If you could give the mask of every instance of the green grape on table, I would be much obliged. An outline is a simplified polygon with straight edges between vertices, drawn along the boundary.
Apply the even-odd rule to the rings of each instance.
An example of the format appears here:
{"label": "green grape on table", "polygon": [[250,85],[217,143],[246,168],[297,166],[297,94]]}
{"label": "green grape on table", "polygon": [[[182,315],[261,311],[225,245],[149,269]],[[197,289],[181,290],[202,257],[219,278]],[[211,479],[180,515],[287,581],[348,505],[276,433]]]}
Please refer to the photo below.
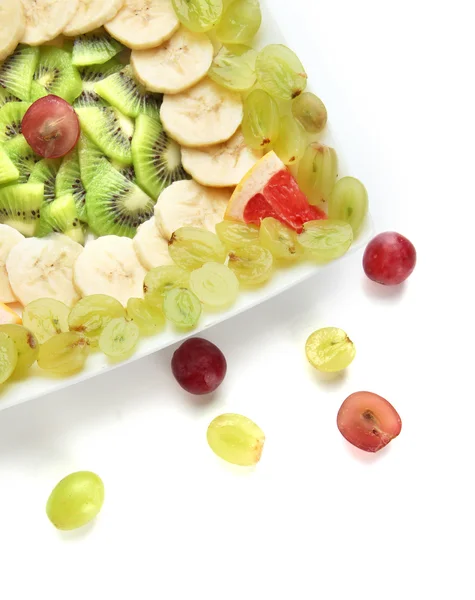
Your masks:
{"label": "green grape on table", "polygon": [[272,255],[269,250],[258,245],[248,245],[236,249],[229,254],[229,259],[228,266],[235,274],[242,286],[247,287],[253,287],[258,286],[266,282],[271,276],[273,272],[273,260]]}
{"label": "green grape on table", "polygon": [[202,303],[208,308],[218,310],[227,308],[236,302],[239,292],[239,282],[233,271],[223,264],[215,263],[207,263],[200,268],[193,271],[190,277],[190,288]]}
{"label": "green grape on table", "polygon": [[228,89],[241,92],[249,90],[255,83],[256,79],[255,68],[255,64],[257,53],[253,48],[243,45],[231,45],[227,47],[223,46],[215,57],[208,73],[208,76],[219,85]]}
{"label": "green grape on table", "polygon": [[223,15],[216,29],[216,35],[219,40],[226,44],[245,44],[250,43],[257,33],[261,25],[262,19],[260,5],[258,0],[234,0],[231,2],[227,2],[225,8]]}
{"label": "green grape on table", "polygon": [[263,48],[259,53],[256,60],[256,74],[258,82],[269,94],[275,98],[289,101],[298,96],[305,90],[307,83],[307,75],[302,64],[294,52],[285,46],[278,44],[272,44]]}
{"label": "green grape on table", "polygon": [[291,166],[297,164],[304,154],[308,141],[306,132],[297,120],[291,115],[284,115],[280,121],[279,136],[273,148],[275,152],[284,164]]}
{"label": "green grape on table", "polygon": [[217,235],[207,230],[193,227],[181,227],[173,233],[169,243],[169,253],[174,262],[179,266],[190,271],[200,267],[207,262],[213,262],[224,263],[226,256],[226,250]]}
{"label": "green grape on table", "polygon": [[268,150],[271,145],[276,143],[279,136],[280,122],[279,109],[277,104],[273,98],[264,90],[256,89],[249,94],[244,102],[244,111],[242,125],[242,131],[247,145],[254,149]]}
{"label": "green grape on table", "polygon": [[0,332],[0,384],[1,384],[8,380],[16,369],[18,358],[18,352],[14,341],[6,333]]}
{"label": "green grape on table", "polygon": [[272,255],[277,261],[294,262],[302,259],[304,255],[303,248],[299,245],[296,232],[288,228],[279,221],[271,217],[267,217],[261,221],[260,232],[260,245],[270,251]]}
{"label": "green grape on table", "polygon": [[26,371],[37,359],[39,352],[39,345],[38,341],[32,332],[22,325],[12,324],[4,324],[0,326],[0,333],[4,333],[14,342],[17,352],[17,362],[14,374],[16,376],[22,376]]}
{"label": "green grape on table", "polygon": [[189,282],[190,272],[175,265],[166,265],[151,269],[146,275],[144,281],[144,287],[145,301],[154,306],[158,306],[162,305],[164,296],[168,291],[177,287],[184,288],[189,287]]}
{"label": "green grape on table", "polygon": [[356,352],[354,344],[343,330],[335,327],[327,327],[318,330],[311,334],[307,340],[305,348],[307,358],[312,366],[323,372],[338,372],[348,367],[354,359]]}
{"label": "green grape on table", "polygon": [[330,197],[328,210],[328,214],[330,218],[344,221],[349,223],[353,230],[354,236],[356,236],[361,228],[368,210],[368,196],[366,188],[358,179],[351,177],[344,177],[336,182]]}
{"label": "green grape on table", "polygon": [[202,309],[201,302],[193,292],[186,288],[174,288],[167,292],[164,299],[163,309],[166,317],[174,326],[181,330],[189,330],[194,328],[197,324],[201,315]]}
{"label": "green grape on table", "polygon": [[46,510],[47,515],[52,524],[59,530],[74,530],[87,524],[99,514],[104,502],[104,484],[97,474],[87,471],[80,471],[70,474],[61,480],[52,491],[47,501]]}
{"label": "green grape on table", "polygon": [[120,317],[111,320],[107,323],[99,337],[99,348],[108,357],[116,359],[124,359],[129,357],[135,349],[140,335],[140,331],[138,325],[132,321],[128,321],[125,317]]}
{"label": "green grape on table", "polygon": [[259,229],[257,226],[250,224],[245,224],[240,222],[228,220],[224,220],[216,225],[216,233],[228,251],[249,244],[259,244]]}
{"label": "green grape on table", "polygon": [[340,257],[345,254],[351,245],[353,240],[353,231],[350,224],[341,221],[327,219],[329,220],[320,220],[310,221],[304,224],[304,231],[298,235],[298,242],[303,249],[306,257],[315,261],[323,263],[333,260]]}
{"label": "green grape on table", "polygon": [[69,327],[71,331],[79,332],[86,337],[92,346],[97,346],[99,338],[104,328],[112,319],[126,316],[125,309],[116,298],[101,294],[94,294],[81,299],[72,309],[69,316]]}
{"label": "green grape on table", "polygon": [[325,106],[321,100],[315,95],[310,92],[304,92],[292,100],[292,114],[300,123],[308,133],[319,133],[325,128],[327,121],[327,111]]}
{"label": "green grape on table", "polygon": [[157,334],[165,327],[166,320],[160,305],[154,305],[140,298],[129,298],[127,305],[127,312],[128,316],[138,327],[141,335],[145,336]]}
{"label": "green grape on table", "polygon": [[253,466],[257,464],[261,457],[265,440],[265,436],[260,427],[247,417],[237,414],[228,413],[216,417],[210,424],[207,431],[207,440],[210,447],[217,456],[230,463],[241,466]]}
{"label": "green grape on table", "polygon": [[70,308],[60,301],[50,298],[42,298],[34,301],[28,304],[23,310],[22,319],[23,325],[35,335],[40,344],[45,342],[53,336],[57,334],[67,332],[69,328],[68,320],[70,312]]}
{"label": "green grape on table", "polygon": [[85,364],[89,351],[89,342],[84,336],[77,332],[73,331],[70,332],[60,333],[52,337],[41,345],[37,361],[39,367],[53,374],[60,375],[70,375],[78,372],[82,370]]}
{"label": "green grape on table", "polygon": [[221,18],[223,11],[223,0],[172,0],[173,7],[178,18],[185,27],[196,32],[205,32],[214,28]]}
{"label": "green grape on table", "polygon": [[334,149],[318,142],[313,142],[307,147],[299,164],[297,181],[301,189],[307,197],[310,203],[315,205],[326,206],[329,201],[330,195],[335,185],[338,174],[338,161],[336,153]]}

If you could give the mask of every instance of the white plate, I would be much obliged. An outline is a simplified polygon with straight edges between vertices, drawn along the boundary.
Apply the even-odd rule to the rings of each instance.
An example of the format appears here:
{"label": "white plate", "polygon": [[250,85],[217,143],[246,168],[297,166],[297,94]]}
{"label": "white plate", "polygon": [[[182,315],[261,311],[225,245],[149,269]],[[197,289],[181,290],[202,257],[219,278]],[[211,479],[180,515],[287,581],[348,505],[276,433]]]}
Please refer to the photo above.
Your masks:
{"label": "white plate", "polygon": [[[122,366],[146,356],[191,336],[196,335],[211,327],[261,303],[304,281],[323,268],[331,268],[331,262],[328,266],[318,267],[307,264],[280,270],[266,286],[254,291],[241,292],[237,303],[226,312],[203,315],[198,328],[184,334],[178,333],[169,327],[159,335],[141,340],[135,354],[127,361],[112,364],[107,358],[99,353],[95,353],[88,358],[86,368],[79,374],[66,378],[52,378],[35,365],[29,372],[28,378],[23,381],[4,384],[0,389],[0,410],[7,408],[69,386]],[[259,38],[259,46],[271,43],[286,43],[272,17],[266,1],[260,0],[263,11],[263,25]],[[341,148],[332,131],[329,125],[322,140],[336,148],[339,158],[339,176],[351,175],[350,162],[343,155]],[[367,242],[373,229],[369,217],[363,230],[349,252],[353,252]],[[301,58],[305,66],[305,56]]]}

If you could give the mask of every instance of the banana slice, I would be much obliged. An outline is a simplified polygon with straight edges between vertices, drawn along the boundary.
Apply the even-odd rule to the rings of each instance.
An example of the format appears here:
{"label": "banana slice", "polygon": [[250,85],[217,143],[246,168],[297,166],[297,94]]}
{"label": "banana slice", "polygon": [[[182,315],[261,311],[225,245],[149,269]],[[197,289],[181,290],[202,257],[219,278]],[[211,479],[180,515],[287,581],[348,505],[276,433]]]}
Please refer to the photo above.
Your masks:
{"label": "banana slice", "polygon": [[[67,36],[75,36],[92,31],[102,26],[115,17],[118,12],[123,6],[125,0],[79,0],[78,8],[75,14],[65,27],[62,33]],[[63,5],[66,3],[63,0]]]}
{"label": "banana slice", "polygon": [[143,283],[146,271],[139,261],[135,252],[132,239],[111,235],[99,238],[88,243],[74,265],[74,282],[83,297],[93,294],[105,294],[115,298],[125,306],[129,298],[134,297],[143,298]]}
{"label": "banana slice", "polygon": [[73,305],[78,301],[79,296],[73,284],[73,266],[84,247],[64,235],[55,233],[45,238],[27,238],[14,246],[7,257],[6,266],[13,293],[24,306],[33,301],[42,298],[54,298],[69,306]]}
{"label": "banana slice", "polygon": [[182,148],[182,164],[186,171],[200,184],[213,187],[227,187],[236,186],[246,174],[262,156],[262,153],[248,148],[240,129],[229,141],[218,145],[201,148]]}
{"label": "banana slice", "polygon": [[148,90],[161,93],[176,94],[194,85],[205,76],[211,65],[213,58],[213,45],[204,33],[194,33],[182,27],[169,40],[159,47],[147,50],[134,50],[131,55],[131,64],[138,79]]}
{"label": "banana slice", "polygon": [[170,38],[179,27],[179,22],[170,0],[126,0],[124,6],[113,19],[105,25],[106,30],[115,38],[131,49],[141,49],[154,48]]}
{"label": "banana slice", "polygon": [[207,188],[202,186],[191,180],[184,180],[173,183],[161,193],[155,206],[155,220],[159,231],[168,241],[177,229],[184,226],[189,226],[203,228],[215,233],[215,226],[223,220],[227,205],[231,194],[230,190]]}
{"label": "banana slice", "polygon": [[24,236],[15,229],[5,224],[0,224],[0,302],[7,303],[15,302],[16,300],[10,285],[8,274],[6,268],[6,260],[12,248],[23,240]]}
{"label": "banana slice", "polygon": [[192,88],[176,95],[165,95],[161,107],[160,114],[163,126],[169,135],[184,146],[195,147],[208,146],[226,141],[235,133],[242,121],[243,115],[242,99],[240,95],[220,87],[207,77]]}
{"label": "banana slice", "polygon": [[8,57],[14,50],[24,34],[25,28],[25,19],[22,4],[17,0],[0,0],[0,62]]}
{"label": "banana slice", "polygon": [[152,218],[140,225],[133,240],[134,249],[143,267],[149,270],[155,267],[173,264],[173,260],[171,258],[168,251],[168,242],[160,233],[156,225],[155,217]]}
{"label": "banana slice", "polygon": [[22,43],[34,46],[40,45],[55,38],[60,35],[66,26],[75,15],[79,5],[79,0],[69,0],[65,3],[64,0],[21,0],[24,10],[26,22],[26,28],[22,39]]}

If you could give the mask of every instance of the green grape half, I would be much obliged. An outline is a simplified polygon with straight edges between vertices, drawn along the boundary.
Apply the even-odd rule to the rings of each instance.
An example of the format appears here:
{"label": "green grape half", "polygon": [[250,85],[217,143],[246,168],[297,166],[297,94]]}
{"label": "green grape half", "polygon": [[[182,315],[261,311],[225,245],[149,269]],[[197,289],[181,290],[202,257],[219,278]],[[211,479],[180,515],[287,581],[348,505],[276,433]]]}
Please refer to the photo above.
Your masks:
{"label": "green grape half", "polygon": [[288,228],[279,221],[271,217],[268,217],[262,220],[260,228],[260,243],[262,247],[268,249],[276,261],[292,262],[297,261],[302,259],[304,255],[303,249],[298,242],[297,234],[292,230]]}
{"label": "green grape half", "polygon": [[78,372],[83,369],[89,352],[89,342],[84,336],[77,332],[72,331],[55,335],[41,345],[37,361],[39,367],[53,374],[62,375],[69,375]]}
{"label": "green grape half", "polygon": [[87,471],[81,471],[70,474],[58,483],[49,496],[46,507],[47,516],[53,525],[60,530],[72,530],[84,526],[96,517],[102,508],[104,500],[104,484],[97,474]]}
{"label": "green grape half", "polygon": [[154,335],[162,331],[165,326],[166,320],[160,305],[154,305],[140,298],[129,298],[127,305],[127,312],[128,316],[138,327],[141,335],[145,336]]}
{"label": "green grape half", "polygon": [[305,348],[307,358],[312,366],[323,372],[337,372],[342,370],[349,366],[355,357],[356,352],[354,344],[343,330],[335,327],[327,327],[318,330],[311,334],[307,340]]}
{"label": "green grape half", "polygon": [[207,230],[193,227],[181,227],[173,233],[169,243],[169,253],[174,262],[179,266],[190,271],[200,267],[207,262],[213,262],[224,263],[226,256],[226,250],[217,235]]}
{"label": "green grape half", "polygon": [[260,5],[258,0],[234,0],[225,7],[224,13],[216,29],[216,35],[219,40],[225,44],[246,44],[251,42],[257,33],[261,25],[262,19]]}
{"label": "green grape half", "polygon": [[50,298],[42,298],[34,301],[28,304],[23,310],[22,319],[23,325],[35,335],[40,344],[45,342],[53,336],[57,334],[67,332],[69,328],[68,320],[70,312],[70,308],[60,301]]}
{"label": "green grape half", "polygon": [[304,154],[308,141],[306,132],[297,120],[291,115],[285,115],[280,119],[279,136],[273,148],[275,152],[284,163],[289,166],[297,164]]}
{"label": "green grape half", "polygon": [[1,384],[8,380],[16,369],[18,358],[18,353],[14,341],[6,333],[0,332],[0,384]]}
{"label": "green grape half", "polygon": [[368,210],[368,196],[366,188],[358,179],[351,177],[344,177],[336,182],[330,197],[329,203],[328,212],[330,218],[344,221],[349,223],[353,230],[354,236],[356,236],[361,228]]}
{"label": "green grape half", "polygon": [[208,263],[192,272],[190,278],[190,288],[202,303],[208,308],[215,310],[219,310],[227,308],[236,302],[239,292],[239,282],[233,271],[223,264],[215,263]]}
{"label": "green grape half", "polygon": [[190,274],[189,272],[175,265],[167,265],[154,268],[147,273],[144,280],[144,287],[145,301],[154,306],[160,306],[163,302],[163,298],[168,291],[177,287],[183,288],[188,287]]}
{"label": "green grape half", "polygon": [[272,97],[290,101],[298,96],[305,90],[307,83],[307,75],[302,64],[294,52],[285,46],[278,44],[271,44],[262,49],[259,53],[256,60],[256,73],[257,79],[260,84]]}
{"label": "green grape half", "polygon": [[307,132],[312,133],[319,133],[325,128],[327,121],[327,111],[325,106],[321,100],[315,95],[309,92],[304,92],[292,100],[292,111],[293,115],[300,123]]}
{"label": "green grape half", "polygon": [[338,161],[336,153],[334,149],[318,142],[313,142],[307,147],[299,164],[297,179],[299,186],[312,204],[317,205],[326,206],[329,201],[331,193],[335,185],[338,174]]}
{"label": "green grape half", "polygon": [[250,89],[256,81],[255,64],[257,53],[253,48],[243,45],[233,45],[227,47],[223,46],[215,57],[207,75],[220,86],[235,91],[245,91]]}
{"label": "green grape half", "polygon": [[259,244],[259,229],[256,225],[251,225],[229,220],[224,220],[216,225],[216,233],[228,251],[249,244]]}
{"label": "green grape half", "polygon": [[298,242],[302,247],[307,257],[318,262],[324,263],[340,257],[345,254],[351,245],[353,238],[353,231],[350,225],[342,221],[330,220],[317,220],[304,223],[304,231],[298,235]]}
{"label": "green grape half", "polygon": [[196,326],[201,315],[202,309],[201,303],[197,296],[191,290],[184,288],[175,288],[166,293],[164,300],[163,309],[166,317],[174,326],[181,330],[190,330]]}
{"label": "green grape half", "polygon": [[241,466],[253,466],[257,464],[261,457],[265,440],[265,436],[262,430],[251,420],[243,415],[228,413],[216,417],[210,424],[207,431],[207,440],[210,447],[217,456],[230,463]]}
{"label": "green grape half", "polygon": [[235,274],[242,286],[247,287],[253,287],[258,286],[266,282],[271,276],[273,272],[273,260],[272,255],[269,250],[258,245],[248,245],[236,249],[229,254],[229,259],[228,266]]}
{"label": "green grape half", "polygon": [[26,371],[37,359],[39,352],[39,343],[33,333],[21,325],[13,324],[0,325],[0,333],[4,333],[14,342],[17,352],[17,362],[14,374],[16,376],[22,376]]}
{"label": "green grape half", "polygon": [[86,337],[92,346],[97,346],[99,338],[104,328],[112,319],[126,316],[126,311],[119,301],[112,297],[101,294],[94,294],[86,297],[80,300],[72,309],[69,316],[69,327],[71,331],[75,331]]}
{"label": "green grape half", "polygon": [[135,349],[140,335],[140,331],[138,326],[134,321],[129,321],[123,317],[119,317],[109,321],[101,333],[99,339],[99,349],[110,358],[119,359],[124,359],[129,357]]}
{"label": "green grape half", "polygon": [[172,0],[173,7],[178,18],[183,25],[189,29],[196,32],[204,32],[213,29],[220,19],[223,11],[223,0]]}
{"label": "green grape half", "polygon": [[242,125],[242,132],[244,136],[246,144],[251,148],[264,150],[268,149],[270,145],[275,144],[279,136],[280,120],[278,105],[272,97],[265,90],[256,89],[249,94],[244,102],[244,111]]}

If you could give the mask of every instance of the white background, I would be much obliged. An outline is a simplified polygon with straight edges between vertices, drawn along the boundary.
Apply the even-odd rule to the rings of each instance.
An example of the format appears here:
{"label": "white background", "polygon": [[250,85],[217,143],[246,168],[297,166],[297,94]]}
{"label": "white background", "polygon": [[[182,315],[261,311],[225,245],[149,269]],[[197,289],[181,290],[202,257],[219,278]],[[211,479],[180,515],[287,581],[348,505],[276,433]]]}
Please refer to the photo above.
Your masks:
{"label": "white background", "polygon": [[[474,352],[473,259],[474,165],[474,44],[468,1],[374,0],[274,0],[273,12],[291,46],[302,56],[314,88],[328,106],[331,123],[357,175],[367,185],[376,230],[397,230],[411,239],[419,252],[416,270],[406,285],[392,290],[365,281],[359,251],[292,291],[209,331],[207,336],[225,352],[230,370],[224,384],[209,404],[199,404],[180,390],[170,374],[171,349],[69,389],[0,413],[0,597],[15,600],[45,595],[52,600],[147,599],[286,599],[441,598],[473,599],[474,473],[473,429],[475,396],[472,379]],[[353,449],[341,438],[335,423],[338,408],[347,395],[365,388],[390,399],[402,416],[404,430],[388,449],[374,456]],[[106,503],[95,524],[72,534],[59,534],[47,520],[43,509],[50,490],[61,477],[80,468],[98,472],[106,484]],[[267,440],[261,464],[251,473],[231,469],[216,459],[205,443],[206,426],[213,417],[228,410],[251,416],[265,431]],[[357,345],[357,358],[342,378],[324,380],[305,363],[304,342],[311,331],[330,324],[344,328]]]}

